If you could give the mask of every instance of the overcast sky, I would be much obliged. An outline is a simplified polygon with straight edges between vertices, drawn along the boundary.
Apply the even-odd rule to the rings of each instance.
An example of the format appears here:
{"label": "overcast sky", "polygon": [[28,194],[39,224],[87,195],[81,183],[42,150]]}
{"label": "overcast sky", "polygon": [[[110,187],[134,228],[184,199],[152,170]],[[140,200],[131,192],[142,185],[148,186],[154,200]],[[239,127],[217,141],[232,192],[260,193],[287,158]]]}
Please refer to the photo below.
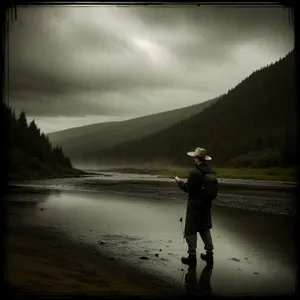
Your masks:
{"label": "overcast sky", "polygon": [[10,26],[9,43],[10,104],[18,111],[24,109],[30,119],[35,118],[40,128],[46,133],[87,124],[125,119],[183,107],[211,99],[226,92],[254,70],[285,56],[294,46],[293,28],[289,25],[287,9],[279,8],[246,8],[209,6],[175,7],[72,7],[38,6],[36,7],[18,7],[18,19]]}

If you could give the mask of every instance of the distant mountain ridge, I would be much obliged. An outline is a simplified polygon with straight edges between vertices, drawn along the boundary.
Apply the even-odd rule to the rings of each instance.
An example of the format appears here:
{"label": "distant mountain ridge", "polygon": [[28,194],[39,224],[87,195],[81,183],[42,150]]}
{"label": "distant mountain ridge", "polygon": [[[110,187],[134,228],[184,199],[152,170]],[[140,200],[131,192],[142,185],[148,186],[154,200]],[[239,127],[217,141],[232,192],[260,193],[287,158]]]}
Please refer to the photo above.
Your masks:
{"label": "distant mountain ridge", "polygon": [[217,101],[218,97],[214,99],[190,106],[165,112],[155,114],[119,122],[111,122],[94,124],[65,130],[48,134],[49,137],[53,144],[62,146],[66,154],[72,158],[73,163],[90,160],[95,160],[97,157],[97,152],[105,148],[109,148],[123,142],[137,140],[146,136],[156,133],[173,125],[182,120],[200,112]]}
{"label": "distant mountain ridge", "polygon": [[213,164],[219,166],[231,166],[264,168],[282,166],[292,166],[296,160],[296,135],[297,119],[295,65],[295,52],[291,51],[287,56],[272,64],[254,72],[214,103],[201,112],[166,129],[152,135],[133,142],[121,143],[113,147],[94,154],[98,156],[98,165],[106,165],[118,163],[119,165],[142,164],[151,164],[189,166],[190,162],[186,155],[187,151],[199,146],[206,147],[213,159]]}

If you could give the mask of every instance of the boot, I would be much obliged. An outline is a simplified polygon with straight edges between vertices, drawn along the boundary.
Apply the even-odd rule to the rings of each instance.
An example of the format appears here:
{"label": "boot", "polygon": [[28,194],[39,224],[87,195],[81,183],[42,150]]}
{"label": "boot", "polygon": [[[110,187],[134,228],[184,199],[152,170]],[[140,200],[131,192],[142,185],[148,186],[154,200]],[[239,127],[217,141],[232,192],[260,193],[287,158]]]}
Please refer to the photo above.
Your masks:
{"label": "boot", "polygon": [[197,264],[197,260],[196,255],[190,255],[187,257],[182,257],[181,260],[182,263],[187,265],[194,266]]}
{"label": "boot", "polygon": [[213,260],[213,252],[206,252],[206,254],[201,253],[200,256],[200,257],[204,262],[205,260],[208,266],[213,266],[214,261]]}

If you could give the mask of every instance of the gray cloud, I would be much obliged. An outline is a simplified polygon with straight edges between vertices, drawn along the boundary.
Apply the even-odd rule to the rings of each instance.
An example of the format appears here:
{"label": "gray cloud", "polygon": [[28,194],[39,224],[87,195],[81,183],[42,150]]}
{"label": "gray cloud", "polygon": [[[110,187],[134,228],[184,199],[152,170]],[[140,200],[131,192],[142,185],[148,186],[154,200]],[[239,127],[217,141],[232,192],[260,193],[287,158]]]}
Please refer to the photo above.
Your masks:
{"label": "gray cloud", "polygon": [[[134,8],[141,21],[145,22],[159,33],[160,26],[165,29],[161,38],[173,51],[185,61],[189,61],[193,64],[195,60],[212,64],[212,59],[216,64],[221,60],[232,59],[231,50],[237,45],[246,43],[261,44],[262,46],[269,45],[270,52],[272,52],[271,47],[275,47],[274,52],[278,51],[284,53],[290,51],[293,40],[293,30],[289,23],[287,9],[275,7],[265,8],[257,8],[229,7],[204,6],[196,7],[178,7],[161,9],[159,8]],[[167,32],[171,32],[173,34],[166,39]]]}
{"label": "gray cloud", "polygon": [[97,115],[104,119],[117,116],[123,118],[148,114],[201,102],[217,96],[225,92],[254,70],[283,56],[293,48],[293,28],[288,24],[288,11],[280,8],[192,7],[155,8],[151,7],[41,7],[18,8],[18,20],[14,22],[10,29],[10,51],[9,55],[10,83],[10,101],[17,110],[25,109],[31,117],[38,116],[41,123],[45,120],[48,129],[52,117],[69,117],[68,126],[72,117],[79,119],[91,115]]}

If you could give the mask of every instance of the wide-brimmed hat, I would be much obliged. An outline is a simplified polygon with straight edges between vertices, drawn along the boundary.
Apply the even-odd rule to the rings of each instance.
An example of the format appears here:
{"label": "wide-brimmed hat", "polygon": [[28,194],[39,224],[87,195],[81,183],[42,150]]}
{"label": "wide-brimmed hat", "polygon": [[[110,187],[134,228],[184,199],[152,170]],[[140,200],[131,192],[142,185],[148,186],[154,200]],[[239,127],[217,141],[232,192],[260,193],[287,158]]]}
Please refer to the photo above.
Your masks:
{"label": "wide-brimmed hat", "polygon": [[187,155],[193,157],[198,157],[205,160],[212,160],[212,158],[210,156],[206,155],[207,151],[203,148],[198,147],[194,150],[196,151],[187,152]]}

